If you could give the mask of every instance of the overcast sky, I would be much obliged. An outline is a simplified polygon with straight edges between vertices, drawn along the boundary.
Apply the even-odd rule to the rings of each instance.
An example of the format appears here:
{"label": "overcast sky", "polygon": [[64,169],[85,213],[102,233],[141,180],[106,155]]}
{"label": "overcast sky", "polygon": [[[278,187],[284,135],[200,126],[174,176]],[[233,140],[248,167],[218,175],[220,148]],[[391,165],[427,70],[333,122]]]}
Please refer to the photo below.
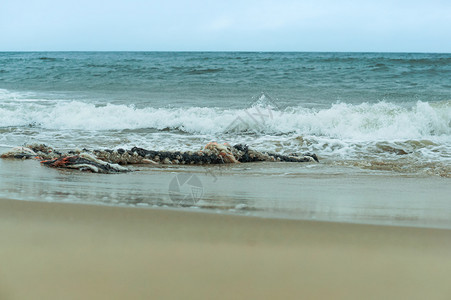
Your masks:
{"label": "overcast sky", "polygon": [[142,0],[71,0],[0,0],[0,51],[29,50],[131,50],[144,51],[201,50],[210,51],[356,51],[451,52],[451,0],[398,1],[394,0],[350,1],[315,0],[311,1],[271,0],[224,0],[220,1],[194,0],[189,1],[177,0],[146,1]]}

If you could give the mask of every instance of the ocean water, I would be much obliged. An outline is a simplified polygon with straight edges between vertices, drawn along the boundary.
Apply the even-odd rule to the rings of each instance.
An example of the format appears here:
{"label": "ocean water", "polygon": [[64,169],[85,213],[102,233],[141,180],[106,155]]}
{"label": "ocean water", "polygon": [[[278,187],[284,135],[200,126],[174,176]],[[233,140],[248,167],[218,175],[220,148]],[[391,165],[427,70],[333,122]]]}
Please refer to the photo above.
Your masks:
{"label": "ocean water", "polygon": [[130,148],[134,146],[162,150],[195,150],[212,141],[247,144],[259,150],[284,153],[313,152],[319,156],[322,163],[332,167],[346,167],[395,173],[450,177],[451,166],[451,54],[379,53],[332,53],[172,52],[2,52],[0,56],[0,146],[5,148],[30,143],[44,143],[60,149],[83,148]]}

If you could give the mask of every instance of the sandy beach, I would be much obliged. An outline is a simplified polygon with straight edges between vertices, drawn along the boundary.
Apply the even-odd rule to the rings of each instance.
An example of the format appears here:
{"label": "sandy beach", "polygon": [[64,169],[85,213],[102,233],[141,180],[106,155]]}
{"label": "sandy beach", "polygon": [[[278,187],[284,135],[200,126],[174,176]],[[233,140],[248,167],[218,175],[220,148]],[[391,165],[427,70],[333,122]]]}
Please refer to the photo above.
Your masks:
{"label": "sandy beach", "polygon": [[0,219],[0,300],[177,299],[451,300],[451,30],[451,1],[382,2],[286,1],[189,1],[49,1],[24,4],[20,1],[5,0],[0,3]]}
{"label": "sandy beach", "polygon": [[451,288],[448,281],[451,276],[451,230],[349,224],[260,218],[168,210],[21,201],[2,199],[0,203],[0,299],[219,299],[257,299],[451,299]]}

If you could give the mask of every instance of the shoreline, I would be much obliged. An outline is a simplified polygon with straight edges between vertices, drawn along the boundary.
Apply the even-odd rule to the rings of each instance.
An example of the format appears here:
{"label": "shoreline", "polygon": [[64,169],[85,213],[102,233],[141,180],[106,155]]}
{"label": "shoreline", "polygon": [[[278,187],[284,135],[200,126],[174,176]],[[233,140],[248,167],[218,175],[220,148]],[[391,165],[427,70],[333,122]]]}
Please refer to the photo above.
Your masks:
{"label": "shoreline", "polygon": [[[242,164],[212,168],[207,168],[200,166],[178,167],[141,167],[135,172],[107,175],[49,168],[43,167],[35,160],[9,160],[1,159],[0,164],[0,198],[4,198],[33,201],[76,203],[153,208],[172,208],[186,210],[205,210],[206,212],[288,219],[316,220],[347,223],[393,225],[451,229],[451,204],[449,200],[449,178],[405,176],[379,172],[376,173],[341,167],[334,167],[318,164],[299,167],[293,163],[268,163]],[[188,177],[197,179],[191,184],[173,185]],[[194,196],[194,189],[201,192]]]}
{"label": "shoreline", "polygon": [[135,204],[136,205],[106,203],[100,202],[70,202],[52,201],[30,200],[7,198],[0,196],[0,201],[16,201],[28,203],[45,204],[51,205],[55,204],[96,207],[100,208],[105,207],[110,208],[140,210],[148,210],[165,213],[186,214],[194,214],[218,216],[246,218],[267,220],[303,222],[312,223],[343,224],[342,225],[370,226],[396,228],[430,229],[433,230],[447,230],[451,231],[451,228],[444,226],[442,227],[423,224],[406,223],[402,224],[395,224],[364,221],[363,222],[344,220],[346,221],[340,221],[324,219],[308,219],[298,218],[288,215],[276,215],[269,213],[262,212],[256,213],[252,211],[246,211],[246,207],[239,214],[237,210],[227,210],[217,209],[213,207],[209,208],[193,206],[180,207],[162,206],[154,206]]}
{"label": "shoreline", "polygon": [[232,215],[152,209],[60,203],[34,202],[0,199],[0,254],[2,267],[0,271],[0,299],[44,298],[49,299],[72,299],[81,298],[110,299],[162,297],[167,298],[231,298],[296,298],[373,299],[422,299],[427,298],[448,299],[451,295],[448,279],[451,274],[451,230],[439,229],[370,225],[247,217]]}

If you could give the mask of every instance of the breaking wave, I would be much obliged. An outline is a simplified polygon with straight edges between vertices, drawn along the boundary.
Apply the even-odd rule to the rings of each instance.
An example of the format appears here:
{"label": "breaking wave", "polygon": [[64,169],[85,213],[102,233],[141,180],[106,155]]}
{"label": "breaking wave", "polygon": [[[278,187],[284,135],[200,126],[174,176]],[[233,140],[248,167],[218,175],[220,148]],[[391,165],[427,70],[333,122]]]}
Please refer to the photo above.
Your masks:
{"label": "breaking wave", "polygon": [[269,106],[256,106],[246,109],[225,109],[200,107],[178,108],[137,108],[133,106],[108,104],[103,106],[78,101],[46,103],[37,101],[23,100],[0,104],[0,127],[9,127],[32,126],[44,129],[115,130],[124,130],[149,129],[169,131],[173,130],[193,134],[247,133],[269,135],[291,134],[310,135],[365,141],[406,139],[407,140],[420,140],[438,136],[451,137],[451,101],[432,103],[420,101],[409,107],[386,102],[372,104],[364,103],[356,105],[343,103],[333,104],[329,109],[315,109],[299,107],[289,107],[281,111]]}
{"label": "breaking wave", "polygon": [[313,152],[334,164],[359,167],[364,169],[383,170],[433,174],[451,178],[451,101],[406,103],[398,104],[387,102],[354,104],[336,103],[325,109],[318,109],[295,106],[280,109],[263,101],[245,109],[227,109],[211,107],[163,108],[146,107],[142,108],[129,105],[105,104],[96,104],[79,101],[66,101],[35,98],[31,95],[16,94],[0,90],[0,144],[12,146],[34,142],[48,143],[56,147],[128,147],[138,146],[150,149],[166,150],[170,149],[185,150],[195,149],[210,141],[226,141],[230,143],[246,143],[260,151],[272,151],[286,154],[296,152]]}

